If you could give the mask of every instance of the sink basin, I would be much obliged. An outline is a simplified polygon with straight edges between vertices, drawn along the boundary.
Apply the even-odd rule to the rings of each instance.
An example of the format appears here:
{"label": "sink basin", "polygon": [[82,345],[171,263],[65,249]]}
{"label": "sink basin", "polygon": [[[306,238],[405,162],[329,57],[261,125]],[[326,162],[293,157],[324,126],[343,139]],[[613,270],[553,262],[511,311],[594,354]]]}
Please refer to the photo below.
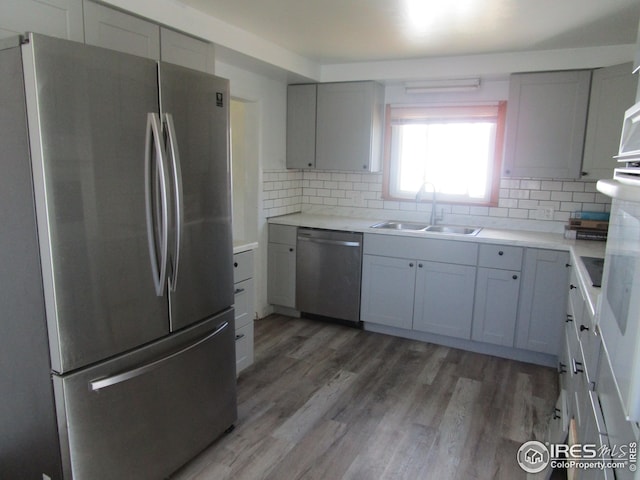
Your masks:
{"label": "sink basin", "polygon": [[395,221],[386,221],[371,226],[371,228],[389,229],[396,230],[409,230],[416,231],[428,229],[429,225],[427,224],[409,222]]}
{"label": "sink basin", "polygon": [[422,231],[432,233],[454,234],[472,236],[477,234],[482,229],[478,227],[474,227],[437,225],[431,225],[420,223],[397,221],[386,221],[371,226],[371,228],[417,231]]}
{"label": "sink basin", "polygon": [[476,235],[480,232],[481,228],[477,227],[454,226],[434,225],[430,225],[425,230],[426,232],[437,233],[455,234],[472,236]]}

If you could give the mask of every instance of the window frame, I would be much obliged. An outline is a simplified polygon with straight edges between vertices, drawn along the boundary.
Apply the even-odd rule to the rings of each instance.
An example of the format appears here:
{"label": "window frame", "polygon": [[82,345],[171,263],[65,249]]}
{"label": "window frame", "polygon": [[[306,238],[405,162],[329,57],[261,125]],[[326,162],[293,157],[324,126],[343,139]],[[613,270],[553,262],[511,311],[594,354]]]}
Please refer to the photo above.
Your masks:
{"label": "window frame", "polygon": [[[488,199],[477,201],[443,199],[441,203],[448,204],[491,207],[498,206],[504,146],[507,101],[500,101],[489,105],[485,103],[458,105],[393,105],[387,104],[385,110],[385,133],[384,138],[382,199],[390,201],[413,202],[418,201],[428,203],[430,196],[426,195],[418,200],[392,195],[391,190],[391,172],[398,169],[392,167],[391,149],[392,133],[392,120],[398,117],[392,114],[392,110],[401,111],[404,119],[419,118],[422,112],[423,117],[433,116],[433,111],[439,111],[454,118],[477,118],[486,117],[487,106],[497,110],[490,118],[496,118],[496,124],[494,154],[490,164],[491,172],[489,177],[490,183]],[[473,110],[477,113],[466,114],[458,113]]]}

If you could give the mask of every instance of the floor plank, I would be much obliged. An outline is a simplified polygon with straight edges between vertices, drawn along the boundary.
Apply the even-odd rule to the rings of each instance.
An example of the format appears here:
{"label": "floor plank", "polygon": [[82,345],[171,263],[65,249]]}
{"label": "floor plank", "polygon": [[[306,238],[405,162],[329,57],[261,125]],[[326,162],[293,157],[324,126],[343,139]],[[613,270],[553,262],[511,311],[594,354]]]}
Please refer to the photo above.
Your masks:
{"label": "floor plank", "polygon": [[173,476],[172,480],[287,480],[364,479],[368,480],[463,479],[510,479],[527,478],[514,459],[521,442],[542,438],[558,392],[556,372],[552,369],[359,330],[326,322],[273,315],[255,322],[255,363],[241,374],[238,380],[238,417],[235,430],[223,436]]}

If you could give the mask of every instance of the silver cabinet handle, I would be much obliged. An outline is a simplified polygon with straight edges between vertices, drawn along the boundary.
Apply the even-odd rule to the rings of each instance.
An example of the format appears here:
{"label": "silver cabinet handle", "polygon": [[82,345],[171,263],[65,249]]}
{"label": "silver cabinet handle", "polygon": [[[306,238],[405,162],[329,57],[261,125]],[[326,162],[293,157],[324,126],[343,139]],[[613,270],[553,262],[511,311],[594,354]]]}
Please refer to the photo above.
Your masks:
{"label": "silver cabinet handle", "polygon": [[168,141],[168,151],[170,155],[171,165],[171,170],[175,195],[174,204],[174,214],[175,218],[174,227],[174,249],[171,276],[169,280],[169,288],[173,291],[175,291],[177,283],[180,252],[181,243],[183,231],[183,220],[184,216],[183,203],[183,192],[180,157],[178,147],[173,118],[170,113],[165,113],[164,117]]}
{"label": "silver cabinet handle", "polygon": [[201,339],[182,349],[167,356],[149,363],[113,376],[96,380],[90,382],[91,390],[97,391],[123,382],[150,372],[158,368],[164,363],[193,349],[204,343],[221,332],[229,326],[228,322],[225,322],[213,332]]}
{"label": "silver cabinet handle", "polygon": [[245,289],[243,288],[236,288],[234,292],[234,294],[239,294],[245,291]]}
{"label": "silver cabinet handle", "polygon": [[324,239],[319,238],[307,237],[297,236],[298,241],[305,241],[315,243],[335,245],[350,247],[359,247],[361,242],[355,241],[343,241]]}
{"label": "silver cabinet handle", "polygon": [[237,334],[235,338],[236,340],[236,341],[241,339],[246,335],[244,334]]}
{"label": "silver cabinet handle", "polygon": [[585,371],[582,369],[583,363],[575,360],[575,359],[576,358],[572,359],[573,367],[573,373],[575,374],[582,373]]}
{"label": "silver cabinet handle", "polygon": [[[168,232],[169,224],[168,215],[167,170],[165,149],[162,143],[162,136],[159,115],[152,112],[147,114],[145,156],[145,196],[148,243],[154,282],[157,296],[163,296],[166,282],[166,272],[168,260]],[[158,259],[158,248],[156,236],[156,227],[154,209],[158,208],[155,201],[154,194],[156,182],[160,185],[160,209],[159,213],[160,233],[159,245],[160,254]],[[154,151],[157,156],[155,173],[152,167]]]}

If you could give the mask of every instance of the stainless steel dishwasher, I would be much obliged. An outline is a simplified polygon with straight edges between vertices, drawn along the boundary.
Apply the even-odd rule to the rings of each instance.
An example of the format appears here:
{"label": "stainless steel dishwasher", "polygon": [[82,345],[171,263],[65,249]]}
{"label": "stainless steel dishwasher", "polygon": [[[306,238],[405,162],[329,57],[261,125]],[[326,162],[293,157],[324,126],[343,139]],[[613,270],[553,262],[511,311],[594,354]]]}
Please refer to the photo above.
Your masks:
{"label": "stainless steel dishwasher", "polygon": [[362,234],[338,231],[304,228],[298,228],[297,239],[296,278],[296,307],[300,312],[313,314],[353,322],[359,323],[362,252]]}

